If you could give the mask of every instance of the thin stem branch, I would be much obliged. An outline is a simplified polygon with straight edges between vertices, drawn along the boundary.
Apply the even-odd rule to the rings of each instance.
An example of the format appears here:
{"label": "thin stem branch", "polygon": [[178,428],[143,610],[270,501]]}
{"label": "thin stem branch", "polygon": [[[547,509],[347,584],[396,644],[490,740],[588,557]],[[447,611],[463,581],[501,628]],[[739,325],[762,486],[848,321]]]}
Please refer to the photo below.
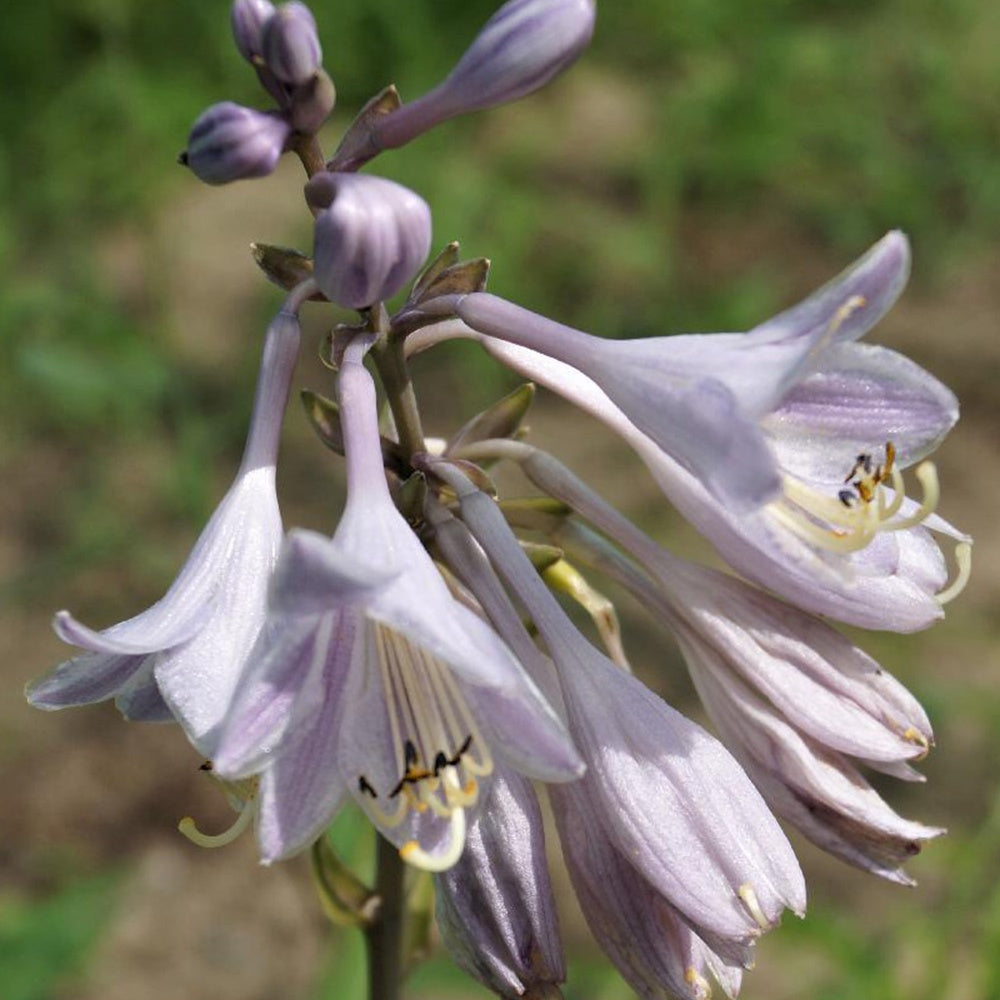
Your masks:
{"label": "thin stem branch", "polygon": [[365,936],[368,964],[368,1000],[400,1000],[403,971],[402,950],[405,925],[405,866],[396,847],[377,833],[377,867],[375,891],[380,901],[377,913],[365,929]]}
{"label": "thin stem branch", "polygon": [[293,140],[291,148],[299,158],[309,178],[326,169],[323,152],[315,135],[300,133]]}
{"label": "thin stem branch", "polygon": [[425,450],[423,430],[416,398],[405,357],[403,340],[390,335],[378,343],[372,352],[396,425],[400,442],[408,456]]}

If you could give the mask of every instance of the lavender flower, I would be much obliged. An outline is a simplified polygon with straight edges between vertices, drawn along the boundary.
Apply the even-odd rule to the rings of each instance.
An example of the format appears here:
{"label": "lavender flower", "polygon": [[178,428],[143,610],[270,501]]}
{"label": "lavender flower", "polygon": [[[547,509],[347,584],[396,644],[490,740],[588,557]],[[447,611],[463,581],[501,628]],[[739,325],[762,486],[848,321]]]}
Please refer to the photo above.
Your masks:
{"label": "lavender flower", "polygon": [[333,301],[350,308],[363,308],[392,296],[412,278],[427,256],[431,238],[431,220],[428,205],[412,191],[384,178],[346,173],[319,173],[306,186],[307,199],[319,210],[316,220],[314,244],[315,278],[322,291]]}
{"label": "lavender flower", "polygon": [[457,492],[463,518],[495,566],[530,612],[555,666],[570,732],[588,767],[576,786],[586,795],[615,848],[638,871],[642,879],[677,909],[696,933],[743,947],[776,922],[786,905],[799,913],[805,906],[804,885],[794,854],[764,803],[740,767],[715,739],[667,705],[638,681],[615,666],[578,633],[524,555],[495,503],[444,461],[427,459],[425,464]]}
{"label": "lavender flower", "polygon": [[[616,430],[637,451],[669,498],[741,574],[809,610],[865,627],[910,631],[930,625],[967,580],[968,538],[933,513],[939,494],[934,468],[926,462],[916,470],[926,495],[920,504],[906,498],[901,470],[921,460],[938,443],[956,419],[957,405],[951,393],[929,374],[895,351],[845,341],[862,333],[892,304],[905,278],[909,258],[905,237],[892,233],[849,270],[804,303],[745,335],[695,335],[644,342],[602,342],[548,322],[533,324],[528,313],[486,296],[467,296],[473,308],[458,307],[482,333],[470,333],[504,363],[560,393]],[[715,373],[693,384],[712,383],[705,398],[748,402],[750,416],[729,409],[734,429],[696,401],[694,415],[687,414],[688,389],[673,398],[668,387],[645,394],[652,380],[631,364],[648,353],[648,370],[677,362],[678,385],[687,385],[702,362]],[[959,579],[947,589],[945,560],[927,528],[958,538]],[[778,483],[776,498],[746,511],[745,502],[769,482]],[[676,420],[675,445],[663,434],[654,441],[650,420]],[[427,337],[469,336],[468,326],[446,323]],[[613,403],[608,391],[626,384],[628,371],[637,377]],[[610,372],[621,347],[627,374]],[[495,340],[492,333],[533,346],[531,350]],[[726,458],[734,449],[740,454],[731,466]],[[587,357],[605,357],[604,367]],[[539,352],[563,355],[562,362]],[[633,420],[643,414],[644,430]]]}
{"label": "lavender flower", "polygon": [[267,626],[250,659],[239,694],[230,708],[214,764],[222,778],[237,778],[261,771],[258,829],[262,858],[269,861],[290,855],[317,837],[349,793],[411,863],[433,870],[449,868],[460,855],[466,837],[467,811],[473,817],[496,753],[517,770],[550,781],[577,777],[583,768],[558,719],[494,631],[451,596],[439,572],[393,504],[383,473],[373,382],[361,363],[363,347],[356,341],[346,350],[338,385],[348,476],[348,504],[333,540],[303,530],[291,534],[275,572]]}
{"label": "lavender flower", "polygon": [[469,831],[463,855],[451,869],[435,877],[437,922],[445,944],[456,963],[494,993],[506,998],[541,998],[559,995],[557,988],[565,979],[565,964],[559,937],[557,916],[546,862],[544,833],[539,805],[530,784],[522,776],[496,769],[487,801]]}
{"label": "lavender flower", "polygon": [[228,101],[209,106],[195,122],[189,135],[188,146],[181,159],[200,179],[210,184],[223,184],[238,180],[264,176],[273,172],[291,134],[291,126],[277,114],[257,111]]}
{"label": "lavender flower", "polygon": [[550,456],[522,443],[483,441],[461,453],[515,459],[536,485],[576,510],[629,551],[646,572],[641,572],[608,542],[571,521],[553,533],[553,540],[617,579],[674,632],[702,698],[727,745],[740,759],[770,805],[818,844],[847,861],[896,881],[908,881],[899,864],[920,850],[921,843],[942,831],[901,819],[878,796],[848,758],[906,779],[920,779],[906,762],[924,757],[933,740],[930,724],[916,698],[869,657],[825,623],[741,581],[679,559],[666,552]]}
{"label": "lavender flower", "polygon": [[88,704],[113,698],[127,718],[176,719],[202,754],[213,755],[218,729],[236,688],[244,660],[264,621],[267,582],[283,535],[275,490],[275,469],[281,424],[299,344],[299,324],[290,304],[277,315],[268,329],[247,442],[236,480],[217,508],[171,588],[161,600],[137,616],[98,633],[82,625],[64,610],[55,617],[55,631],[64,641],[87,650],[29,686],[26,697],[36,708],[53,709]]}

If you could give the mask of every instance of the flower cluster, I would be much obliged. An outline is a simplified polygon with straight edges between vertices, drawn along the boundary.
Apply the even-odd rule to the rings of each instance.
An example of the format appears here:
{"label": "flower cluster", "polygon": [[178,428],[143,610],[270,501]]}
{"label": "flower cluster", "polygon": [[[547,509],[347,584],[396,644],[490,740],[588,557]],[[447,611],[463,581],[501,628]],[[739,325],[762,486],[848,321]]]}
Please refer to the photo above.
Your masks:
{"label": "flower cluster", "polygon": [[[236,0],[231,11],[234,42],[278,107],[262,112],[223,102],[196,120],[183,161],[208,184],[265,175],[291,150],[306,168],[305,201],[314,218],[313,254],[257,247],[261,268],[289,293],[267,332],[246,448],[237,476],[166,596],[142,614],[97,633],[60,611],[55,631],[81,652],[29,687],[30,702],[47,710],[114,699],[127,719],[176,721],[242,810],[234,830],[215,839],[184,827],[198,843],[222,843],[253,822],[263,862],[279,861],[317,843],[344,804],[352,799],[409,864],[435,873],[438,926],[457,963],[501,997],[554,997],[565,975],[538,796],[547,795],[574,890],[597,941],[640,997],[708,998],[712,980],[734,997],[761,933],[806,906],[803,876],[776,816],[842,860],[897,882],[910,881],[901,864],[941,831],[900,817],[864,777],[870,769],[911,781],[934,736],[917,699],[827,621],[905,632],[930,626],[968,578],[970,540],[936,514],[940,485],[928,457],[957,419],[957,400],[936,378],[893,350],[859,343],[900,296],[910,267],[907,238],[892,232],[811,298],[748,331],[613,342],[574,330],[485,292],[487,262],[460,260],[455,243],[430,262],[431,209],[414,191],[357,169],[450,117],[519,99],[547,82],[579,56],[594,31],[594,0],[510,0],[495,13],[441,85],[408,104],[390,87],[363,108],[328,161],[315,134],[335,103],[313,17],[303,3]],[[529,390],[512,393],[445,439],[426,438],[407,358],[452,337],[474,339],[494,358],[607,424],[635,451],[669,499],[736,572],[732,575],[682,561],[646,535],[553,457],[522,440]],[[308,300],[358,311],[355,323],[336,326],[327,343],[336,396],[304,395],[320,437],[347,463],[347,501],[333,536],[282,527],[274,481],[278,443],[299,346],[298,314]],[[614,641],[604,651],[581,633],[553,592],[566,588],[597,608],[572,561],[622,584],[676,639],[717,736],[678,713],[631,673]],[[488,470],[497,462],[515,463],[542,496],[499,499]],[[950,584],[939,537],[954,540],[958,577]],[[601,635],[615,637],[614,615],[600,602]],[[375,370],[392,420],[380,419]],[[409,286],[405,301],[391,314],[385,302]],[[920,496],[907,496],[910,468]]]}

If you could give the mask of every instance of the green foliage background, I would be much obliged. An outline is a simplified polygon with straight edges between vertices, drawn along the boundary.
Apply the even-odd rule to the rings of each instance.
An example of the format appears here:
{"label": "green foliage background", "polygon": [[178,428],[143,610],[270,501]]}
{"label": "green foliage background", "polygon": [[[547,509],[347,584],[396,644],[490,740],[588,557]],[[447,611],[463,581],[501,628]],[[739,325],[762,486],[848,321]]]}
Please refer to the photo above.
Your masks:
{"label": "green foliage background", "polygon": [[[437,242],[460,237],[467,252],[494,259],[493,289],[568,322],[612,337],[747,327],[804,289],[803,274],[832,274],[891,226],[906,229],[917,248],[916,290],[928,297],[959,273],[995,260],[1000,214],[1000,6],[987,0],[640,0],[600,4],[597,38],[581,64],[550,91],[512,108],[451,123],[374,166],[419,190],[434,208]],[[197,183],[172,162],[200,108],[223,98],[263,105],[251,74],[232,49],[223,0],[50,0],[6,8],[0,38],[0,461],[10,484],[4,533],[17,542],[0,587],[5,614],[43,624],[47,608],[74,600],[112,621],[121,613],[88,588],[125,577],[156,596],[210,509],[240,447],[258,340],[252,335],[217,367],[176,352],[172,308],[157,286],[154,260],[140,296],[124,293],[105,264],[121,233],[153,229]],[[945,796],[958,812],[936,818],[954,829],[919,869],[929,888],[909,894],[879,890],[870,914],[859,913],[858,879],[838,898],[839,869],[821,876],[812,916],[768,940],[761,979],[749,977],[745,996],[986,1000],[1000,993],[1000,890],[997,885],[998,811],[993,782]],[[131,854],[60,862],[34,845],[4,859],[8,888],[0,891],[0,995],[16,1000],[74,996]],[[344,116],[391,80],[413,96],[438,80],[495,6],[492,0],[333,0],[316,11]],[[973,765],[964,778],[989,777],[1000,746],[994,668],[965,688],[919,673],[913,681],[939,717],[959,717]],[[996,666],[996,645],[986,597],[959,613],[963,639],[949,638],[935,652]],[[351,996],[358,980],[356,947],[341,941],[336,957],[316,968],[312,998]],[[579,947],[568,997],[611,998],[626,995],[616,979]],[[991,391],[993,370],[949,368],[972,398],[972,419],[996,427]],[[446,963],[436,960],[414,982],[420,996],[478,996]],[[462,354],[449,384],[476,399],[471,380],[495,386],[498,377],[481,360]],[[140,495],[122,497],[116,469],[141,454],[150,462]],[[10,765],[29,759],[31,721],[14,723],[0,761]],[[913,647],[878,639],[874,650],[905,675]],[[47,667],[30,646],[10,647],[21,681]],[[291,460],[293,481],[306,483],[316,454]],[[263,323],[275,295],[261,284],[253,307]],[[935,779],[962,783],[953,761]],[[244,185],[249,205],[261,194]]]}

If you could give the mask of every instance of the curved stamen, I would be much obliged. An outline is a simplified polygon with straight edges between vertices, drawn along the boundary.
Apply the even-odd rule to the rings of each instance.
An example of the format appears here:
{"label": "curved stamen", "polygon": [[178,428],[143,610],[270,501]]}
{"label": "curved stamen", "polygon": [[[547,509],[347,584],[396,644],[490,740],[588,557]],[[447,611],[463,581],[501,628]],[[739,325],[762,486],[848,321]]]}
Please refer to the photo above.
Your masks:
{"label": "curved stamen", "polygon": [[739,887],[737,894],[747,911],[762,930],[768,930],[772,925],[763,911],[753,886],[748,882]]}
{"label": "curved stamen", "polygon": [[935,465],[930,462],[924,462],[915,470],[915,474],[924,492],[924,496],[920,506],[913,514],[901,520],[888,523],[882,526],[882,530],[889,531],[903,530],[920,524],[935,511],[940,497],[939,482]]}
{"label": "curved stamen", "polygon": [[972,545],[967,542],[961,542],[955,546],[955,557],[958,568],[958,574],[952,584],[937,594],[935,599],[939,605],[944,606],[958,596],[965,588],[970,579],[971,571],[971,557]]}
{"label": "curved stamen", "polygon": [[204,848],[216,848],[225,846],[236,840],[239,836],[250,824],[256,809],[256,801],[251,798],[246,801],[236,819],[228,829],[219,834],[213,835],[204,834],[198,828],[195,820],[189,816],[183,818],[178,824],[178,830],[193,843]]}

